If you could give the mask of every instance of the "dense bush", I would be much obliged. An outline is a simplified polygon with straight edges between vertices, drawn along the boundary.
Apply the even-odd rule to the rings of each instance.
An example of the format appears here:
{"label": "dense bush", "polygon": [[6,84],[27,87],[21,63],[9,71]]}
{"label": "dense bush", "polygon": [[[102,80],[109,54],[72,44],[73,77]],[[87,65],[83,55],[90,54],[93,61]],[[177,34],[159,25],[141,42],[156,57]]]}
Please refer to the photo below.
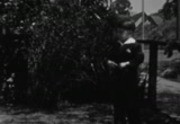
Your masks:
{"label": "dense bush", "polygon": [[[0,45],[1,49],[1,69],[0,73],[1,83],[1,90],[3,93],[4,86],[13,91],[12,93],[13,101],[15,97],[15,103],[23,103],[37,106],[50,107],[55,106],[58,101],[58,98],[64,96],[71,98],[72,94],[85,93],[83,97],[94,95],[91,93],[97,91],[97,88],[107,81],[108,74],[104,63],[109,50],[110,50],[109,43],[112,40],[111,35],[112,29],[110,25],[110,21],[113,20],[115,10],[107,8],[106,0],[83,0],[80,5],[77,1],[56,0],[52,2],[48,0],[8,0],[0,2],[1,12],[0,20],[1,30],[1,36],[3,39]],[[124,5],[122,12],[131,6],[124,1],[117,3]],[[10,88],[7,84],[9,78],[13,79],[13,84],[15,88]],[[15,76],[10,76],[15,72]]]}

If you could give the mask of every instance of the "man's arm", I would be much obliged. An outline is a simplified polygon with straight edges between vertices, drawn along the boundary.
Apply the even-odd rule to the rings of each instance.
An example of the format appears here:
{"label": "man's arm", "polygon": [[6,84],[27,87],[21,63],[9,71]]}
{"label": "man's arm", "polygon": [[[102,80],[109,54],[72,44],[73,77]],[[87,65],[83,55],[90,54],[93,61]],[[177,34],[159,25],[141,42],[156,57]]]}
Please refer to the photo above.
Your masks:
{"label": "man's arm", "polygon": [[118,64],[111,60],[108,60],[107,63],[109,67],[114,68],[120,66]]}
{"label": "man's arm", "polygon": [[139,44],[133,44],[133,47],[131,53],[132,51],[133,56],[131,60],[125,62],[119,63],[120,68],[130,67],[131,68],[135,68],[139,66],[143,61],[144,59],[144,55],[142,51],[141,45]]}

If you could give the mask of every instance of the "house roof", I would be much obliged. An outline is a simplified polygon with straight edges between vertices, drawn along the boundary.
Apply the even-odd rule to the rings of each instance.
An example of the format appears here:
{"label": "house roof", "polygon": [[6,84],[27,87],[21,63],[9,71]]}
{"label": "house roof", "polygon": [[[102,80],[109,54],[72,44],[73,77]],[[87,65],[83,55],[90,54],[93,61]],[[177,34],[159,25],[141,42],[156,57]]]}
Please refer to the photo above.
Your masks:
{"label": "house roof", "polygon": [[151,15],[151,17],[157,25],[158,25],[162,24],[163,20],[160,16],[156,15]]}
{"label": "house roof", "polygon": [[[132,19],[136,22],[139,18],[141,18],[143,13],[141,12],[139,13],[138,13],[133,16],[132,15]],[[145,17],[147,17],[146,13],[144,13]]]}
{"label": "house roof", "polygon": [[[142,14],[144,13],[141,12],[133,16],[132,17],[132,18],[136,24],[136,26],[138,26],[142,24]],[[145,22],[148,21],[152,24],[156,26],[158,25],[151,16],[148,16],[145,12],[144,14],[144,20]]]}

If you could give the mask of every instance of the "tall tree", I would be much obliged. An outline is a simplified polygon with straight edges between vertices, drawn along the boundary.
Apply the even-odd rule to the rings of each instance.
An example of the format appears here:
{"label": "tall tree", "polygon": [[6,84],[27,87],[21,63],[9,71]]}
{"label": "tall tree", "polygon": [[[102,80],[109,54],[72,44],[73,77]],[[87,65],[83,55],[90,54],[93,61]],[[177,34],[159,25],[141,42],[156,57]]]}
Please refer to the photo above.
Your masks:
{"label": "tall tree", "polygon": [[[179,1],[177,0],[167,0],[163,7],[161,11],[163,14],[165,18],[166,19],[168,20],[172,18],[172,17],[176,17],[177,19],[177,21],[179,21],[178,12],[178,7],[179,7],[178,4]],[[174,48],[175,49],[178,49],[180,52],[180,44],[178,40],[180,39],[174,39],[174,40],[168,42],[167,46],[165,50],[165,53],[169,56],[167,57],[171,57],[173,53]],[[179,32],[179,28],[178,25],[179,27],[179,22],[177,22],[177,26],[175,27],[177,27],[176,32],[177,32],[177,36],[178,38],[180,37],[179,34],[180,30]]]}
{"label": "tall tree", "polygon": [[131,5],[130,1],[128,0],[114,0],[116,1],[112,2],[111,7],[110,7],[112,11],[113,11],[118,14],[122,15],[126,14],[129,14],[129,10],[132,8]]}
{"label": "tall tree", "polygon": [[161,11],[164,15],[165,19],[170,19],[174,16],[177,16],[177,0],[166,0],[166,1]]}

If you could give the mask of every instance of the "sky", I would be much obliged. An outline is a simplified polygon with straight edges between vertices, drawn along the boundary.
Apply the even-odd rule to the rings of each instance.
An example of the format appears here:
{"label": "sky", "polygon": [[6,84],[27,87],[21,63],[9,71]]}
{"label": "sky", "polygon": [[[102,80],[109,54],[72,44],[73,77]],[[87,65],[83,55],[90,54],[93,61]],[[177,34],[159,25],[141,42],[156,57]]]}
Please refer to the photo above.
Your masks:
{"label": "sky", "polygon": [[[144,0],[145,6],[144,4],[145,11],[147,14],[151,14],[156,12],[163,7],[163,4],[167,1],[165,0]],[[135,12],[141,12],[142,10],[142,0],[128,0],[131,2],[131,6],[133,7],[132,11]]]}

